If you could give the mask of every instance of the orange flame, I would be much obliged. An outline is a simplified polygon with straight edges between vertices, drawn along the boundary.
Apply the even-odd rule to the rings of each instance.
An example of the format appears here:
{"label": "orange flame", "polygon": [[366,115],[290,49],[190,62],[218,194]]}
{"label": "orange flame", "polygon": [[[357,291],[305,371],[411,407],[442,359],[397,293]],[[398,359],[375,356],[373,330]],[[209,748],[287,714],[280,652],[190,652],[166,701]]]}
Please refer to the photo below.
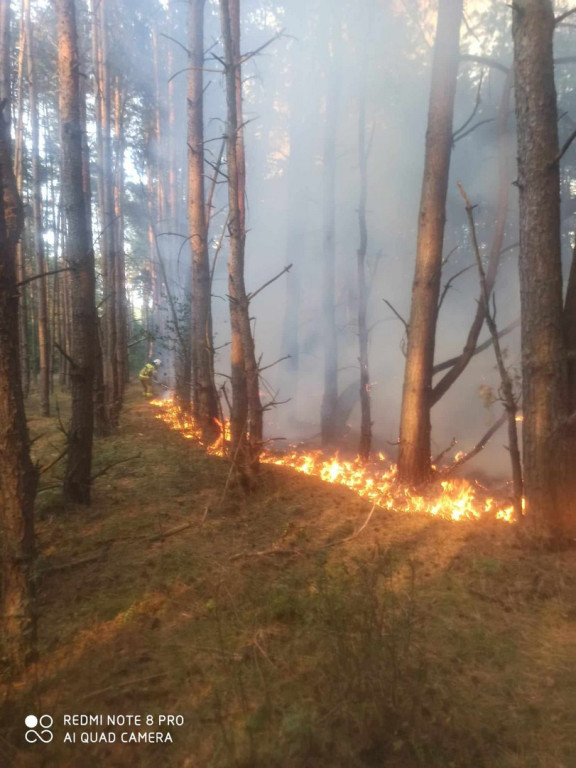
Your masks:
{"label": "orange flame", "polygon": [[[396,481],[397,467],[388,461],[383,454],[379,454],[378,461],[364,464],[358,460],[343,460],[337,454],[328,458],[320,451],[302,452],[295,449],[287,453],[261,452],[260,463],[282,466],[307,475],[317,477],[324,482],[346,486],[359,496],[365,498],[383,508],[425,513],[445,519],[456,521],[491,517],[508,522],[513,522],[513,506],[501,506],[494,498],[486,496],[481,489],[462,479],[443,480],[440,484],[442,490],[433,489],[428,495],[421,495],[406,487],[400,486]],[[151,400],[152,405],[159,407],[160,411],[156,416],[184,437],[202,444],[201,432],[190,417],[186,417],[171,399]],[[224,447],[230,439],[230,425],[226,422],[220,439],[206,449],[210,455],[224,456]]]}

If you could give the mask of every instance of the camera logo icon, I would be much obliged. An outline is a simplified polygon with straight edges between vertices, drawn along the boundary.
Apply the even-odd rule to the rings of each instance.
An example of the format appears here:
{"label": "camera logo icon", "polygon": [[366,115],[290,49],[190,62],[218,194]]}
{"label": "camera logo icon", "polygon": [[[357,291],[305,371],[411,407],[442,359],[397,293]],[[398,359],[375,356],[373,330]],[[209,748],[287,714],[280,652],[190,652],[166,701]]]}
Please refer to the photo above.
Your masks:
{"label": "camera logo icon", "polygon": [[53,733],[51,730],[54,720],[50,715],[44,714],[39,717],[32,715],[25,716],[25,724],[28,729],[25,734],[26,741],[31,744],[39,742],[50,743],[53,739]]}

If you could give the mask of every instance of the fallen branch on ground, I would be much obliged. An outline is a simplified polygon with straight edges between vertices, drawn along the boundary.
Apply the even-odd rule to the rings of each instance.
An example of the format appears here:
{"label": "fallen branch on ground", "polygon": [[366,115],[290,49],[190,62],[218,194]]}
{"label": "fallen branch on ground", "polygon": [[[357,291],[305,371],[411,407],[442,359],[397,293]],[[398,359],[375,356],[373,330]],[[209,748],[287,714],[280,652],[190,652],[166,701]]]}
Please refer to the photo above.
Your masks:
{"label": "fallen branch on ground", "polygon": [[279,549],[270,549],[253,552],[246,552],[238,553],[229,557],[229,561],[233,561],[245,557],[258,557],[271,555],[292,556],[302,554],[301,550]]}
{"label": "fallen branch on ground", "polygon": [[152,542],[164,539],[168,537],[176,534],[191,527],[195,523],[190,522],[172,528],[162,533],[151,536],[146,538],[147,541]]}
{"label": "fallen branch on ground", "polygon": [[124,688],[146,682],[150,682],[167,676],[167,672],[163,672],[141,678],[131,680],[123,682],[116,682],[112,685],[105,688],[94,691],[80,698],[82,702],[108,692],[115,691],[120,688]]}
{"label": "fallen branch on ground", "polygon": [[141,458],[141,453],[112,463],[107,465],[101,470],[91,477],[90,480],[92,482],[103,475],[111,469],[120,464],[125,463],[129,461]]}

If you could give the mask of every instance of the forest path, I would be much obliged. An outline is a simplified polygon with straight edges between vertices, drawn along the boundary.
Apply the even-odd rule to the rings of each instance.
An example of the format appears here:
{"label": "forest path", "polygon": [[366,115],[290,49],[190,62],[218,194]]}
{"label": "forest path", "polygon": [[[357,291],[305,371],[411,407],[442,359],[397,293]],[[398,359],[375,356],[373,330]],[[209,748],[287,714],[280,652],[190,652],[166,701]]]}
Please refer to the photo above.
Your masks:
{"label": "forest path", "polygon": [[[232,490],[222,497],[228,474],[228,462],[210,456],[159,421],[154,407],[130,390],[118,435],[98,442],[94,471],[115,464],[95,482],[92,508],[62,511],[56,489],[41,494],[38,506],[39,574],[39,660],[22,679],[2,686],[0,716],[6,727],[0,745],[0,766],[139,766],[280,768],[382,766],[553,768],[575,764],[570,703],[575,687],[573,644],[576,564],[572,553],[533,554],[517,549],[511,525],[493,523],[449,522],[426,516],[376,510],[361,533],[348,541],[366,520],[372,506],[347,490],[280,468],[263,466],[260,487],[248,496]],[[118,728],[75,729],[114,731],[119,740],[92,744],[63,744],[65,713],[183,715],[185,726],[169,729],[174,743],[121,744]],[[55,717],[55,739],[49,746],[23,743],[23,718],[32,711]],[[56,423],[40,419],[31,423],[34,434],[47,433],[34,445],[43,463],[59,451]]]}

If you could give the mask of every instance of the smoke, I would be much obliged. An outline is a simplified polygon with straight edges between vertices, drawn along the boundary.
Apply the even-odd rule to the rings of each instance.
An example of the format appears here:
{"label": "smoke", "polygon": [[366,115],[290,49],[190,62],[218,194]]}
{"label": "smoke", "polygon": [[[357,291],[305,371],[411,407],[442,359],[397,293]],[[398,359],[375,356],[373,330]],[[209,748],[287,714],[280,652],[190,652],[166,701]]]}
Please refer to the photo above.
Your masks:
{"label": "smoke", "polygon": [[[252,0],[243,3],[244,109],[247,164],[246,289],[253,292],[291,263],[291,271],[267,287],[251,304],[257,351],[263,367],[292,352],[292,356],[263,373],[263,400],[290,400],[267,414],[267,435],[292,440],[311,439],[319,432],[324,350],[322,332],[323,160],[330,51],[337,51],[338,109],[336,132],[336,288],[340,392],[353,387],[359,376],[358,359],[356,257],[359,242],[358,213],[359,198],[358,109],[365,78],[368,146],[368,242],[370,366],[375,448],[395,455],[404,366],[403,343],[406,329],[384,299],[406,320],[409,316],[426,127],[435,3],[339,2],[339,35],[329,38],[329,0],[282,4]],[[476,209],[477,232],[484,255],[488,256],[498,208],[499,155],[496,121],[505,75],[501,70],[469,60],[461,64],[453,126],[464,134],[454,145],[447,207],[444,282],[471,264],[446,293],[439,319],[435,356],[437,363],[461,353],[479,298],[479,286],[465,213],[455,182],[461,181]],[[465,373],[433,410],[434,451],[440,452],[456,437],[458,450],[469,450],[498,417],[502,407],[497,401],[487,405],[487,391],[498,397],[498,377],[491,348],[472,360]],[[165,66],[160,92],[166,99],[167,77],[173,77],[173,130],[170,140],[155,149],[161,159],[174,152],[179,203],[163,223],[166,232],[186,233],[186,108],[185,75],[186,63],[185,4],[171,3],[166,37],[159,41],[159,55]],[[222,174],[215,185],[210,252],[214,259],[213,303],[217,382],[224,385],[229,370],[227,342],[230,338],[227,298],[226,184]],[[206,107],[207,188],[211,182],[225,129],[225,105],[217,2],[206,4]],[[506,67],[512,58],[508,11],[482,2],[470,4],[461,43],[463,53],[488,55]],[[494,295],[500,329],[519,317],[519,299],[516,252],[512,247],[502,258]],[[189,258],[181,237],[168,234],[161,242],[175,294],[184,298],[188,287]],[[499,476],[508,475],[505,432],[499,432],[473,466],[480,471]],[[517,204],[515,188],[511,194],[503,247],[517,242]],[[519,333],[505,337],[508,366],[519,368]],[[359,423],[357,403],[348,413],[349,434],[344,443],[353,451]],[[514,122],[511,114],[508,138],[510,154],[514,159]],[[170,122],[169,105],[165,100],[163,120]],[[516,178],[512,162],[508,184]]]}

